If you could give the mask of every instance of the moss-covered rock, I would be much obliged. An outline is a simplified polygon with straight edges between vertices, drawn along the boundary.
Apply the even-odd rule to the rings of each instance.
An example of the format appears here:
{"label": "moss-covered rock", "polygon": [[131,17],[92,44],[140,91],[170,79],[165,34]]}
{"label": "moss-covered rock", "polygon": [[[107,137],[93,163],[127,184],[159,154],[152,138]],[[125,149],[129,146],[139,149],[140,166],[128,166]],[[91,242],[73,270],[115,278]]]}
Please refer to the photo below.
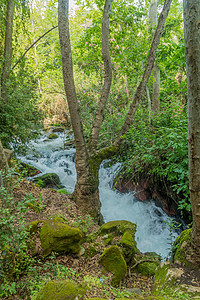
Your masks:
{"label": "moss-covered rock", "polygon": [[[135,240],[136,226],[137,225],[133,223],[128,221],[122,220],[119,220],[115,221],[111,221],[102,225],[100,228],[100,235],[104,235],[106,237],[104,240],[105,245],[113,244],[117,244],[122,250],[123,255],[126,261],[126,263],[130,264],[133,260],[136,253],[140,253],[140,252],[137,247],[137,244]],[[116,239],[113,237],[117,237],[117,243],[116,243]]]}
{"label": "moss-covered rock", "polygon": [[191,237],[192,231],[192,229],[186,229],[188,230],[184,230],[178,237],[175,242],[173,246],[172,254],[172,258],[175,263],[181,263],[181,264],[186,266],[190,266],[192,261],[192,256],[191,258],[192,253],[189,252],[192,240],[192,235]]}
{"label": "moss-covered rock", "polygon": [[136,265],[137,265],[135,269],[136,269],[136,271],[140,273],[144,276],[150,277],[155,275],[157,270],[160,264],[161,260],[161,259],[160,255],[159,255],[154,252],[149,252],[147,253],[141,253],[140,255],[136,255],[135,257]]}
{"label": "moss-covered rock", "polygon": [[50,139],[54,139],[58,138],[58,135],[54,133],[50,133],[52,134],[49,134],[48,138]]}
{"label": "moss-covered rock", "polygon": [[128,231],[125,231],[121,239],[120,244],[122,248],[122,252],[125,259],[128,264],[131,264],[133,260],[136,253],[139,253],[139,251],[137,247],[137,244],[135,240],[135,232],[127,230]]}
{"label": "moss-covered rock", "polygon": [[111,221],[104,224],[100,227],[100,234],[103,235],[110,233],[115,233],[115,235],[123,235],[125,231],[129,230],[135,233],[136,231],[136,224],[133,223],[129,221],[122,220],[119,220],[115,221]]}
{"label": "moss-covered rock", "polygon": [[82,299],[83,295],[86,293],[86,289],[83,288],[78,286],[71,282],[66,280],[56,281],[58,280],[54,280],[46,283],[44,287],[41,289],[36,298],[36,300],[61,300],[65,299],[72,300],[76,299],[76,296],[78,299]]}
{"label": "moss-covered rock", "polygon": [[121,252],[118,247],[118,246],[113,245],[115,246],[112,246],[107,249],[106,248],[100,258],[100,263],[106,270],[110,272],[114,275],[111,283],[112,283],[113,286],[118,286],[120,282],[124,277],[126,274],[127,270],[127,266],[123,256],[122,256]]}
{"label": "moss-covered rock", "polygon": [[66,224],[66,222],[61,218],[53,218],[55,219],[49,220],[44,222],[44,224],[41,229],[40,234],[40,238],[43,250],[43,255],[46,256],[50,254],[53,251],[60,253],[65,253],[69,252],[74,254],[79,253],[80,249],[80,245],[82,237],[81,231],[77,228],[72,228]]}
{"label": "moss-covered rock", "polygon": [[110,234],[108,235],[103,236],[104,244],[106,246],[111,245],[113,239],[113,235]]}
{"label": "moss-covered rock", "polygon": [[54,173],[46,173],[48,174],[44,174],[35,178],[34,177],[32,181],[37,184],[42,188],[49,187],[53,187],[59,189],[63,188],[62,187],[60,180],[58,175]]}

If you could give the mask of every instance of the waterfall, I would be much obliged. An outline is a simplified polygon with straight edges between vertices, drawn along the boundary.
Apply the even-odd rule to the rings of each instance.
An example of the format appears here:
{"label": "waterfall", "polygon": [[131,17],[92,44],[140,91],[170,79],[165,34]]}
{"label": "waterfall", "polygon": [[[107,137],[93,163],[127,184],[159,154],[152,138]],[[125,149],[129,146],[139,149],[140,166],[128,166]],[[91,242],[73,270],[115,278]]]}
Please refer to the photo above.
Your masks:
{"label": "waterfall", "polygon": [[[99,178],[100,184],[99,188],[100,194],[100,199],[102,206],[101,211],[105,221],[106,222],[113,220],[127,220],[137,224],[136,238],[138,249],[143,252],[155,252],[161,255],[163,259],[167,257],[173,243],[178,235],[171,225],[171,221],[165,212],[152,201],[148,201],[140,202],[134,197],[134,193],[121,193],[111,188],[115,174],[121,168],[119,163],[107,168],[108,163],[103,162],[99,172]],[[21,161],[29,164],[39,169],[44,173],[56,173],[60,178],[61,182],[66,188],[69,193],[73,192],[76,182],[75,155],[75,148],[64,149],[64,144],[66,136],[66,133],[57,133],[58,137],[57,139],[48,139],[48,134],[43,132],[43,134],[36,140],[30,142],[26,155],[19,155],[17,156]]]}

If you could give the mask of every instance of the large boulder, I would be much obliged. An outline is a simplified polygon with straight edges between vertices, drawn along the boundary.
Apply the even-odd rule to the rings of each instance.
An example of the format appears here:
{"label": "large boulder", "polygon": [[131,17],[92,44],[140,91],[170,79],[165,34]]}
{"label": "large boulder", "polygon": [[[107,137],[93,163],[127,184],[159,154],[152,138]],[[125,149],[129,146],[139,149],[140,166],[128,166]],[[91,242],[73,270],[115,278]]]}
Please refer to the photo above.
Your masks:
{"label": "large boulder", "polygon": [[123,235],[127,230],[130,231],[135,234],[136,230],[136,224],[133,223],[129,221],[123,220],[117,220],[115,221],[111,221],[106,223],[101,226],[100,231],[101,235],[111,233],[115,235]]}
{"label": "large boulder", "polygon": [[137,247],[137,244],[135,240],[136,226],[137,225],[129,221],[122,220],[118,220],[116,221],[111,221],[102,225],[100,228],[100,235],[103,235],[105,244],[106,246],[109,245],[116,244],[121,248],[123,256],[124,256],[126,263],[130,264],[133,262],[135,254],[140,252]]}
{"label": "large boulder", "polygon": [[86,289],[66,280],[53,280],[48,282],[47,282],[44,287],[40,290],[36,298],[36,300],[61,300],[66,299],[71,300],[78,299],[82,299],[83,295],[86,293]]}
{"label": "large boulder", "polygon": [[174,243],[172,251],[172,258],[174,262],[180,264],[184,266],[190,266],[198,264],[198,262],[194,261],[193,257],[195,257],[193,254],[191,244],[192,246],[192,229],[188,229],[183,231],[181,231],[183,232],[179,235]]}
{"label": "large boulder", "polygon": [[43,255],[45,256],[49,255],[52,251],[59,253],[71,253],[75,254],[79,253],[80,249],[80,245],[82,237],[81,231],[77,228],[73,228],[67,225],[65,221],[61,218],[55,218],[50,220],[44,221],[44,223],[40,231],[40,238],[43,251]]}
{"label": "large boulder", "polygon": [[58,175],[54,173],[47,173],[32,179],[32,181],[37,184],[42,188],[49,187],[59,189],[63,188],[61,183]]}
{"label": "large boulder", "polygon": [[100,259],[100,263],[105,269],[113,274],[113,276],[111,284],[114,286],[118,286],[121,280],[125,277],[127,270],[127,266],[123,256],[118,246],[113,245],[113,246],[110,247],[104,250],[103,254],[102,254]]}

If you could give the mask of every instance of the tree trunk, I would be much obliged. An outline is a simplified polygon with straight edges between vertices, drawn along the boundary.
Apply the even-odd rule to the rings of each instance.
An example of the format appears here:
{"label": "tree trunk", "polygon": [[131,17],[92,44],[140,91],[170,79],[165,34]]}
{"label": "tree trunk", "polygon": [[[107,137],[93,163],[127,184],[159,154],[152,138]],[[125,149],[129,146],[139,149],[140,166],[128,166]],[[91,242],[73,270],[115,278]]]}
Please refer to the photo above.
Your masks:
{"label": "tree trunk", "polygon": [[9,168],[7,159],[2,145],[1,140],[0,141],[0,186],[2,186],[4,182],[3,179],[2,175],[6,175],[8,171],[8,167]]}
{"label": "tree trunk", "polygon": [[153,93],[152,110],[154,114],[155,114],[160,111],[160,68],[157,63],[155,63],[153,69]]}
{"label": "tree trunk", "polygon": [[80,111],[77,99],[74,82],[72,57],[69,28],[68,11],[69,3],[65,0],[59,0],[58,5],[58,22],[60,43],[61,47],[63,71],[63,79],[69,108],[76,146],[76,161],[77,181],[74,193],[74,198],[78,206],[95,217],[100,223],[102,220],[100,209],[99,191],[98,188],[99,184],[98,173],[102,159],[94,155],[97,145],[101,125],[103,118],[103,114],[109,93],[112,79],[112,70],[109,49],[109,22],[112,0],[106,0],[103,17],[102,26],[102,52],[104,63],[104,83],[98,109],[97,110],[93,130],[92,130],[88,149],[84,139],[83,128],[80,116]]}
{"label": "tree trunk", "polygon": [[4,56],[2,72],[1,81],[1,88],[0,93],[1,93],[0,97],[5,101],[7,100],[7,88],[8,80],[10,75],[12,58],[12,39],[13,27],[14,7],[14,0],[8,0],[7,5],[6,25],[5,37]]}
{"label": "tree trunk", "polygon": [[73,71],[72,56],[70,40],[68,14],[68,0],[58,0],[58,22],[60,43],[61,47],[64,85],[67,98],[76,145],[76,159],[77,181],[74,193],[74,198],[79,207],[96,218],[100,222],[102,221],[100,212],[99,189],[99,179],[98,177],[100,165],[103,159],[109,158],[116,153],[120,145],[124,135],[130,127],[133,122],[133,117],[140,99],[142,96],[152,70],[154,63],[156,50],[159,44],[159,40],[163,30],[165,21],[171,4],[171,0],[166,0],[161,14],[159,20],[157,29],[153,40],[147,65],[141,82],[137,90],[126,119],[118,138],[113,146],[103,149],[97,151],[98,142],[100,129],[103,119],[104,112],[110,89],[112,78],[112,69],[109,51],[109,22],[112,0],[106,0],[105,3],[102,24],[102,53],[104,64],[104,83],[98,107],[96,113],[95,119],[88,145],[85,143],[82,124],[80,116],[80,112],[75,89]]}
{"label": "tree trunk", "polygon": [[184,24],[185,46],[185,53],[187,73],[188,104],[188,124],[189,158],[189,184],[191,204],[192,205],[193,223],[192,232],[193,246],[195,250],[195,256],[192,257],[196,262],[200,263],[200,4],[199,0],[183,0],[184,8]]}
{"label": "tree trunk", "polygon": [[123,138],[126,133],[129,129],[132,124],[133,124],[135,112],[136,112],[140,99],[141,99],[152,71],[154,65],[156,53],[159,43],[164,27],[165,22],[169,12],[170,7],[172,0],[165,0],[163,8],[161,13],[159,17],[158,23],[152,42],[150,52],[148,58],[146,67],[141,81],[136,91],[128,113],[126,119],[118,136],[118,137],[115,142],[114,145],[118,145],[123,142]]}
{"label": "tree trunk", "polygon": [[[153,69],[153,91],[152,106],[152,110],[154,114],[160,110],[160,99],[159,101],[160,93],[160,69],[157,63],[155,62]],[[152,38],[153,38],[157,24],[157,9],[158,1],[156,0],[152,0],[151,4],[150,2],[149,14],[150,24],[152,31]]]}

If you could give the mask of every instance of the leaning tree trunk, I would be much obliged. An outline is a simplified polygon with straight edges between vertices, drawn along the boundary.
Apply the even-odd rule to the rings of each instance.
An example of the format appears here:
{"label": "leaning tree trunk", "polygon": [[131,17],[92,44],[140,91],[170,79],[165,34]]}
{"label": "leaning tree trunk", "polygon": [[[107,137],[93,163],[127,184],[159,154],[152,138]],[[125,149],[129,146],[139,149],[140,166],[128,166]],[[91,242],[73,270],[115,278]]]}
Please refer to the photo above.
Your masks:
{"label": "leaning tree trunk", "polygon": [[8,81],[10,74],[12,58],[12,39],[13,27],[14,7],[14,0],[8,0],[7,5],[6,25],[5,38],[4,55],[3,66],[2,70],[1,81],[0,96],[5,102],[7,99],[7,89]]}
{"label": "leaning tree trunk", "polygon": [[77,181],[74,193],[74,198],[79,207],[93,215],[100,223],[102,220],[100,209],[99,191],[98,189],[99,183],[98,174],[102,158],[96,156],[95,152],[97,145],[100,128],[103,118],[103,113],[109,94],[112,78],[112,71],[109,50],[109,22],[112,0],[106,0],[104,10],[102,26],[102,51],[104,63],[104,85],[102,91],[98,109],[97,109],[94,126],[92,131],[88,149],[84,139],[83,128],[80,116],[80,111],[77,99],[74,82],[72,58],[69,29],[68,10],[69,3],[65,0],[59,0],[58,5],[58,22],[60,43],[61,47],[63,71],[63,78],[71,119],[76,145],[76,161]]}
{"label": "leaning tree trunk", "polygon": [[187,73],[188,104],[188,130],[189,152],[189,184],[191,203],[192,207],[193,221],[192,233],[193,245],[195,249],[195,258],[193,255],[193,259],[200,264],[200,0],[184,0],[184,24],[185,46],[185,53]]}
{"label": "leaning tree trunk", "polygon": [[68,12],[68,0],[58,0],[58,22],[60,43],[61,47],[64,85],[67,98],[76,145],[76,159],[77,181],[74,193],[74,197],[76,202],[81,209],[93,215],[99,221],[101,221],[99,194],[99,180],[98,176],[100,165],[103,159],[109,158],[117,152],[123,139],[124,135],[133,123],[133,117],[143,93],[154,65],[156,51],[158,46],[159,42],[170,7],[171,0],[166,0],[162,11],[160,15],[157,29],[155,33],[150,52],[147,65],[141,82],[137,90],[126,119],[118,138],[112,146],[101,150],[97,150],[100,129],[103,120],[104,112],[110,89],[112,78],[112,70],[109,51],[109,22],[112,0],[106,0],[105,3],[102,24],[102,52],[104,64],[104,83],[98,107],[96,113],[95,119],[88,145],[85,143],[79,107],[76,94],[74,82],[72,58],[69,29]]}
{"label": "leaning tree trunk", "polygon": [[[157,63],[155,61],[153,69],[153,89],[152,106],[152,110],[154,114],[160,110],[160,98],[159,100],[160,94],[160,69]],[[152,0],[150,4],[149,13],[150,24],[152,31],[152,38],[154,36],[157,24],[157,9],[158,1],[156,0]]]}

